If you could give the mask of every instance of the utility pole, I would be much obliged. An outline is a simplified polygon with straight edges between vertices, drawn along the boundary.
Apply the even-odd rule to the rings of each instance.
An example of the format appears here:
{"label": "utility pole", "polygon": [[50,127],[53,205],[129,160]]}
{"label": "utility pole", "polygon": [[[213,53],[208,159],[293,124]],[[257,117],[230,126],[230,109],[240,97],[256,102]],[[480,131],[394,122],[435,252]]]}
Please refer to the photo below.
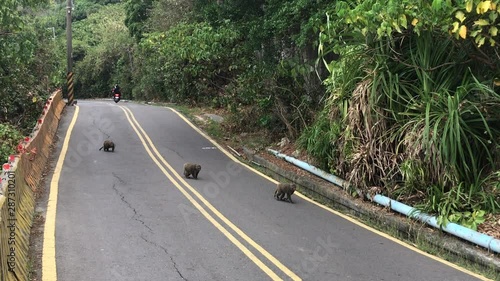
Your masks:
{"label": "utility pole", "polygon": [[72,0],[67,0],[67,9],[66,26],[67,48],[67,81],[68,101],[68,105],[73,105],[74,96],[73,89],[73,80],[72,63],[73,65],[72,56],[72,4]]}

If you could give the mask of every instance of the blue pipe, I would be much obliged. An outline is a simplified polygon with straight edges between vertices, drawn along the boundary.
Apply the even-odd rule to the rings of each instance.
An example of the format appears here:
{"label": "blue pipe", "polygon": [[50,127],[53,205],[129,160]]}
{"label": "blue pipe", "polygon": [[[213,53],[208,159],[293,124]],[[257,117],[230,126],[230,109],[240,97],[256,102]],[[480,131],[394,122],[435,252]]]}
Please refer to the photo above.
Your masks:
{"label": "blue pipe", "polygon": [[282,158],[291,163],[318,176],[323,178],[344,189],[347,189],[348,185],[348,182],[334,175],[328,173],[318,168],[307,163],[292,157],[282,154],[275,150],[269,149],[268,150],[276,156],[280,158]]}
{"label": "blue pipe", "polygon": [[[409,217],[417,219],[427,224],[468,241],[486,248],[496,253],[500,253],[500,240],[454,223],[447,223],[446,226],[439,226],[435,217],[419,211],[413,207],[407,205],[382,195],[378,194],[369,199],[379,204],[390,208]],[[297,166],[329,181],[341,187],[347,187],[348,183],[342,179],[317,168],[307,163],[289,156],[282,154],[275,150],[269,149],[267,150],[276,156],[285,160]]]}
{"label": "blue pipe", "polygon": [[444,226],[440,227],[436,218],[425,213],[422,213],[414,208],[384,196],[377,194],[372,199],[378,204],[389,207],[393,210],[406,215],[409,217],[415,218],[436,228],[440,228],[444,231],[451,234],[486,248],[495,252],[500,253],[500,240],[485,234],[483,234],[473,230],[454,223],[448,223]]}

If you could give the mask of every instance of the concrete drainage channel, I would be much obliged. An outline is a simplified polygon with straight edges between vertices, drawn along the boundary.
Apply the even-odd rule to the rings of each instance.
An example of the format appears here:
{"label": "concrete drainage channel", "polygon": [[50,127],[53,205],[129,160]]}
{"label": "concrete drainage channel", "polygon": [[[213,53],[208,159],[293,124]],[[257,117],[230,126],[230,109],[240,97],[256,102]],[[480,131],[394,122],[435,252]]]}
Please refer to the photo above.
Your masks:
{"label": "concrete drainage channel", "polygon": [[[500,274],[500,260],[498,256],[500,241],[489,236],[458,226],[451,226],[451,236],[438,230],[431,229],[414,220],[409,222],[407,218],[381,213],[364,206],[366,204],[358,204],[341,189],[346,187],[346,182],[338,177],[326,173],[306,163],[288,156],[286,160],[299,161],[306,164],[292,163],[301,168],[331,182],[332,186],[325,182],[316,182],[300,176],[293,172],[285,170],[257,155],[251,149],[243,148],[245,155],[249,161],[265,169],[276,179],[285,178],[298,184],[312,193],[320,196],[332,202],[335,207],[360,218],[372,221],[387,229],[395,229],[406,236],[411,241],[419,240],[452,254],[465,258]],[[374,195],[371,199],[384,206],[410,211],[413,217],[416,217],[413,208],[381,195]],[[434,221],[433,217],[420,213],[420,221],[427,223]],[[271,149],[270,153],[279,158],[285,158],[283,154]],[[485,247],[489,252],[479,249],[473,243]],[[471,241],[471,243],[462,240],[457,237]],[[404,205],[399,207],[397,203]],[[313,168],[305,167],[308,165]]]}
{"label": "concrete drainage channel", "polygon": [[[449,223],[445,226],[439,226],[436,217],[423,213],[414,208],[392,199],[382,195],[378,194],[371,195],[367,193],[366,199],[376,203],[390,208],[395,211],[439,229],[485,248],[496,253],[500,253],[500,240],[454,223]],[[269,149],[267,150],[277,157],[284,159],[300,168],[316,175],[344,189],[348,187],[348,182],[333,175],[319,169],[307,163],[289,156],[282,154],[275,150]]]}

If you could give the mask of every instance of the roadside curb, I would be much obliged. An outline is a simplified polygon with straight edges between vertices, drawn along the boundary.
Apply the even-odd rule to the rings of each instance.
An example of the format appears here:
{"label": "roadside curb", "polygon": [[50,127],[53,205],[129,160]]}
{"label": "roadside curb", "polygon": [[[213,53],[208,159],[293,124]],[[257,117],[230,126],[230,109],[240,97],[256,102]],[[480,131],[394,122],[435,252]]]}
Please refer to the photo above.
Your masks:
{"label": "roadside curb", "polygon": [[440,231],[426,227],[423,223],[396,215],[392,212],[378,212],[370,209],[364,206],[366,204],[358,204],[353,198],[349,197],[340,189],[333,184],[318,178],[321,183],[317,183],[306,178],[300,176],[293,172],[281,168],[258,155],[253,151],[247,148],[243,147],[244,153],[248,160],[266,169],[268,174],[277,179],[284,178],[297,183],[309,192],[320,196],[325,199],[330,200],[335,207],[356,217],[363,219],[367,219],[374,222],[383,229],[395,229],[410,241],[424,241],[438,248],[443,251],[459,256],[464,257],[472,262],[500,273],[500,259],[492,253],[486,253],[486,251],[479,247]]}

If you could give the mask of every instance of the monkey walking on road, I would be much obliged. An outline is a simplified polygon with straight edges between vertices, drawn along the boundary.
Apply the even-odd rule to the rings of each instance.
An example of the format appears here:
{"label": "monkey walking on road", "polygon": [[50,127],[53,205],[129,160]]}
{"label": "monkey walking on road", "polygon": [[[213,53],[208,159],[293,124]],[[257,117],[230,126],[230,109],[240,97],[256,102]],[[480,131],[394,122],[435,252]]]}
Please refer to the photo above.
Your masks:
{"label": "monkey walking on road", "polygon": [[[281,200],[287,200],[291,203],[293,203],[293,201],[291,199],[291,195],[295,192],[296,188],[296,185],[291,183],[278,183],[276,189],[274,193],[274,197],[278,200],[283,201]],[[285,199],[285,194],[288,197]]]}
{"label": "monkey walking on road", "polygon": [[105,140],[102,147],[99,150],[99,151],[103,149],[104,147],[104,151],[109,151],[110,147],[111,149],[111,151],[114,152],[115,146],[114,142],[110,140]]}
{"label": "monkey walking on road", "polygon": [[194,179],[197,179],[197,177],[201,169],[201,165],[193,163],[185,163],[184,166],[184,174],[187,179],[191,174]]}

